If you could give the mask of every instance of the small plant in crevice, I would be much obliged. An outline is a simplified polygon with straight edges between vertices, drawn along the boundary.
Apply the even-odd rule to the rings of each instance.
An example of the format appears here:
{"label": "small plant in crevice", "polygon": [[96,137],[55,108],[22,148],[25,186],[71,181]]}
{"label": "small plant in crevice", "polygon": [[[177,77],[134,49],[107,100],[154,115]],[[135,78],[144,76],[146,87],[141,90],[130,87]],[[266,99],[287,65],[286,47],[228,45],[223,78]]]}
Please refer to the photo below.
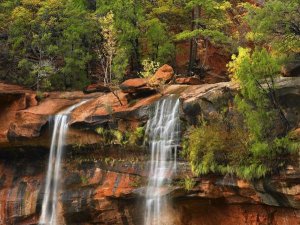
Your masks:
{"label": "small plant in crevice", "polygon": [[86,185],[87,183],[88,185],[88,181],[89,182],[87,177],[83,175],[80,176],[80,177],[82,184]]}
{"label": "small plant in crevice", "polygon": [[143,144],[143,140],[145,132],[145,131],[144,127],[138,127],[132,131],[120,132],[122,131],[111,129],[106,129],[102,127],[96,128],[96,132],[103,138],[103,144],[106,145],[120,145],[126,147],[130,147],[140,146]]}
{"label": "small plant in crevice", "polygon": [[196,183],[193,179],[193,178],[186,176],[188,177],[184,178],[183,182],[182,182],[185,189],[185,190],[190,191],[195,187]]}
{"label": "small plant in crevice", "polygon": [[135,177],[134,180],[133,178],[129,184],[131,187],[137,188],[142,186],[143,185],[142,178],[140,177]]}

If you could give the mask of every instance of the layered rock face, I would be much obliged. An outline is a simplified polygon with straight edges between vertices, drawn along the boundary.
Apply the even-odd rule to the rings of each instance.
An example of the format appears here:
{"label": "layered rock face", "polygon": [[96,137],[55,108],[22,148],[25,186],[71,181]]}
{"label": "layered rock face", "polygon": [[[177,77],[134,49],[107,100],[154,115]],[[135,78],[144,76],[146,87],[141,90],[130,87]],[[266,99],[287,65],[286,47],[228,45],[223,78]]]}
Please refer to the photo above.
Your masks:
{"label": "layered rock face", "polygon": [[[37,224],[41,209],[49,150],[49,141],[51,132],[50,117],[61,110],[84,99],[91,99],[72,112],[70,123],[71,129],[67,138],[67,145],[65,150],[61,182],[63,187],[59,203],[59,224],[86,225],[90,224],[125,225],[143,225],[144,189],[147,178],[147,162],[150,155],[145,146],[133,147],[112,143],[108,144],[95,132],[95,128],[114,129],[125,132],[144,125],[154,102],[168,94],[176,94],[181,100],[181,117],[184,123],[196,125],[199,114],[209,118],[224,106],[227,108],[238,89],[236,85],[226,82],[217,84],[201,85],[172,85],[161,91],[147,96],[131,96],[131,93],[95,93],[87,95],[80,93],[52,93],[39,103],[26,96],[34,94],[26,90],[10,99],[9,91],[3,92],[2,96],[6,111],[1,111],[0,121],[3,139],[0,144],[0,224],[12,224],[21,225]],[[296,225],[300,224],[300,171],[295,166],[276,176],[257,181],[248,182],[229,176],[212,175],[195,178],[195,187],[187,192],[179,182],[192,172],[186,162],[178,160],[179,171],[168,193],[171,203],[165,216],[175,218],[176,225],[227,225],[231,224],[252,225]],[[299,77],[283,78],[278,81],[277,89],[285,113],[293,127],[298,128],[300,120],[298,113],[300,109],[299,97],[300,83]],[[299,138],[296,131],[295,138]]]}
{"label": "layered rock face", "polygon": [[[86,154],[85,159],[67,154],[65,158],[63,172],[63,189],[59,203],[59,224],[131,224],[142,225],[144,202],[142,196],[146,179],[144,169],[143,154],[130,151],[124,156],[121,150],[104,149],[93,154]],[[299,198],[299,174],[288,175],[286,173],[284,178],[280,177],[264,181],[249,183],[229,177],[208,176],[199,179],[194,189],[188,192],[178,186],[174,186],[169,194],[172,202],[165,216],[175,218],[176,225],[191,224],[201,225],[220,224],[263,225],[274,224],[279,225],[283,224],[296,225],[300,223]],[[1,168],[0,205],[0,224],[37,224],[40,214],[43,195],[47,154],[41,152],[30,157],[23,156],[21,160],[17,158],[11,158],[0,163]],[[100,160],[89,159],[89,157],[94,157]],[[106,152],[113,151],[114,156]],[[36,152],[42,149],[35,149]]]}

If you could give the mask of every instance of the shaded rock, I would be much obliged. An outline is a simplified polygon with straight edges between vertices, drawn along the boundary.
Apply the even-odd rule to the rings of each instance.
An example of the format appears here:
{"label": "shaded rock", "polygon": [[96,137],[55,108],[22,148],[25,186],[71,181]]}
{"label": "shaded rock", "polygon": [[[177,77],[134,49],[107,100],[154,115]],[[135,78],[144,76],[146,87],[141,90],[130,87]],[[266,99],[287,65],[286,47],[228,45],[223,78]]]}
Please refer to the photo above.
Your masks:
{"label": "shaded rock", "polygon": [[[214,45],[209,42],[203,41],[199,41],[198,46],[198,51],[197,49],[198,54],[197,58],[202,62],[205,61],[206,69],[209,70],[209,74],[204,72],[202,66],[192,69],[193,73],[197,75],[203,76],[204,83],[209,84],[227,81],[229,80],[226,66],[231,59],[231,54],[223,48],[218,47]],[[176,72],[180,74],[185,74],[188,68],[190,59],[190,41],[181,41],[176,43],[177,47],[181,50],[177,52],[175,60],[176,62]],[[198,66],[202,63],[197,62]]]}
{"label": "shaded rock", "polygon": [[102,92],[105,93],[110,92],[110,88],[106,86],[102,83],[95,83],[97,84],[92,84],[87,86],[87,88],[86,86],[83,91],[86,95],[87,94],[98,92]]}
{"label": "shaded rock", "polygon": [[36,94],[30,93],[26,93],[26,108],[33,107],[38,105],[37,97]]}
{"label": "shaded rock", "polygon": [[0,114],[0,143],[5,142],[7,142],[7,133],[11,123],[15,120],[15,116],[18,111],[21,110],[37,105],[37,102],[35,98],[36,94],[32,91],[24,88],[17,85],[13,85],[2,83],[0,83],[0,103],[1,107]]}
{"label": "shaded rock", "polygon": [[25,113],[17,113],[16,116],[16,122],[12,123],[9,128],[7,136],[10,141],[18,139],[39,137],[43,126],[47,124],[48,118],[47,116],[42,116],[37,114]]}
{"label": "shaded rock", "polygon": [[283,77],[281,78],[276,80],[276,92],[278,96],[279,102],[283,109],[285,115],[287,119],[292,127],[298,127],[300,123],[300,77]]}
{"label": "shaded rock", "polygon": [[109,125],[111,127],[117,128],[119,123],[122,123],[122,121],[127,121],[129,127],[133,123],[134,125],[137,120],[141,123],[145,121],[148,117],[148,110],[152,103],[153,103],[161,97],[160,95],[155,95],[141,99],[137,101],[130,104],[124,96],[127,96],[123,93],[119,93],[119,97],[122,101],[122,106],[116,97],[112,94],[105,95],[100,97],[85,104],[75,109],[71,115],[71,119],[70,124],[76,127],[87,127],[94,128],[99,126],[103,126],[105,127]]}
{"label": "shaded rock", "polygon": [[174,219],[174,225],[188,224],[199,225],[207,224],[216,225],[231,225],[235,224],[242,225],[280,225],[282,224],[295,225],[300,223],[299,215],[299,211],[291,209],[271,207],[263,205],[258,205],[238,203],[228,205],[224,200],[200,199],[195,197],[191,197],[188,199],[179,199],[174,202],[174,209],[169,211],[170,215],[167,215]]}
{"label": "shaded rock", "polygon": [[199,85],[190,86],[186,90],[182,92],[180,96],[183,102],[183,113],[182,117],[186,118],[191,124],[195,124],[198,120],[198,116],[201,115],[206,119],[210,119],[214,117],[224,107],[228,107],[233,98],[233,93],[237,90],[237,86],[236,86],[229,82],[222,82],[222,83]]}
{"label": "shaded rock", "polygon": [[[163,96],[160,94],[156,94],[131,101],[128,101],[127,94],[119,91],[118,96],[122,103],[122,106],[116,96],[111,93],[104,95],[92,100],[85,104],[75,109],[71,115],[71,119],[70,124],[75,127],[93,128],[100,126],[107,127],[109,124],[109,127],[118,128],[121,123],[123,128],[124,123],[127,123],[126,127],[136,127],[137,124],[141,124],[145,123],[148,118],[150,110],[153,104]],[[188,86],[180,85],[173,85],[168,87],[164,91],[163,95],[174,94],[180,95],[179,94],[188,88]]]}
{"label": "shaded rock", "polygon": [[176,84],[180,84],[193,85],[199,85],[203,83],[199,78],[195,77],[178,77],[180,78],[176,78]]}
{"label": "shaded rock", "polygon": [[165,84],[171,81],[174,76],[174,71],[172,67],[166,64],[157,70],[157,72],[153,75],[154,76],[149,79],[150,84],[158,85],[156,84]]}
{"label": "shaded rock", "polygon": [[299,77],[300,75],[300,58],[298,58],[293,61],[288,63],[282,67],[281,72],[283,76],[288,77]]}

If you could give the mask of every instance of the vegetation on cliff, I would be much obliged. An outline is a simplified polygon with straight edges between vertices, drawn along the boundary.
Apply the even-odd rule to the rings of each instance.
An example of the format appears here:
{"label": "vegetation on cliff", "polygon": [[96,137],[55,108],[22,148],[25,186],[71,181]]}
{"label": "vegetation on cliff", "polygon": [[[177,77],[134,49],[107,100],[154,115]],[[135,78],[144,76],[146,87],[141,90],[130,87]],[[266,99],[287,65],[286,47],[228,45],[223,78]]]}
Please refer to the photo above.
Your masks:
{"label": "vegetation on cliff", "polygon": [[296,152],[299,148],[299,144],[291,140],[288,134],[291,128],[281,108],[276,95],[276,91],[275,80],[280,71],[280,63],[269,53],[264,49],[260,50],[256,48],[252,53],[250,49],[240,48],[239,56],[233,56],[233,60],[228,66],[234,80],[239,83],[240,89],[239,94],[235,97],[233,105],[214,117],[208,121],[202,121],[201,125],[191,130],[186,142],[185,151],[186,155],[191,163],[193,172],[197,174],[205,174],[212,172],[235,175],[248,180],[260,178],[278,171],[286,167],[291,161],[290,155]]}
{"label": "vegetation on cliff", "polygon": [[141,75],[146,61],[154,65],[168,63],[172,65],[176,64],[175,58],[182,50],[178,44],[184,41],[190,44],[189,62],[186,68],[186,74],[203,75],[206,71],[211,69],[206,66],[207,60],[207,51],[211,43],[229,54],[236,53],[238,47],[257,46],[266,48],[280,55],[284,54],[288,56],[299,52],[299,0],[270,0],[261,5],[244,3],[248,1],[212,0],[208,1],[198,0],[171,1],[167,0],[147,1],[132,0],[128,1],[118,0],[113,1],[99,0],[95,1],[81,0],[72,1],[68,0],[5,0],[0,3],[0,15],[1,61],[0,65],[1,75],[0,79],[25,85],[41,90],[54,89],[78,89],[91,82],[100,80],[106,83],[123,81],[125,75],[132,74]]}

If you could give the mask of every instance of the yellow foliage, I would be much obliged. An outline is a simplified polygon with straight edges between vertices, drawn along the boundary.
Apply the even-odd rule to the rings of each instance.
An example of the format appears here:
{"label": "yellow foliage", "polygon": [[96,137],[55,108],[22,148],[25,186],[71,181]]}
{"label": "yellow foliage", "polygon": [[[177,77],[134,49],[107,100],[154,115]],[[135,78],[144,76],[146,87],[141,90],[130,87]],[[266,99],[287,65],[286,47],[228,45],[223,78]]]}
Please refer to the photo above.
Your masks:
{"label": "yellow foliage", "polygon": [[21,3],[25,6],[40,6],[42,3],[42,1],[40,0],[22,0]]}

